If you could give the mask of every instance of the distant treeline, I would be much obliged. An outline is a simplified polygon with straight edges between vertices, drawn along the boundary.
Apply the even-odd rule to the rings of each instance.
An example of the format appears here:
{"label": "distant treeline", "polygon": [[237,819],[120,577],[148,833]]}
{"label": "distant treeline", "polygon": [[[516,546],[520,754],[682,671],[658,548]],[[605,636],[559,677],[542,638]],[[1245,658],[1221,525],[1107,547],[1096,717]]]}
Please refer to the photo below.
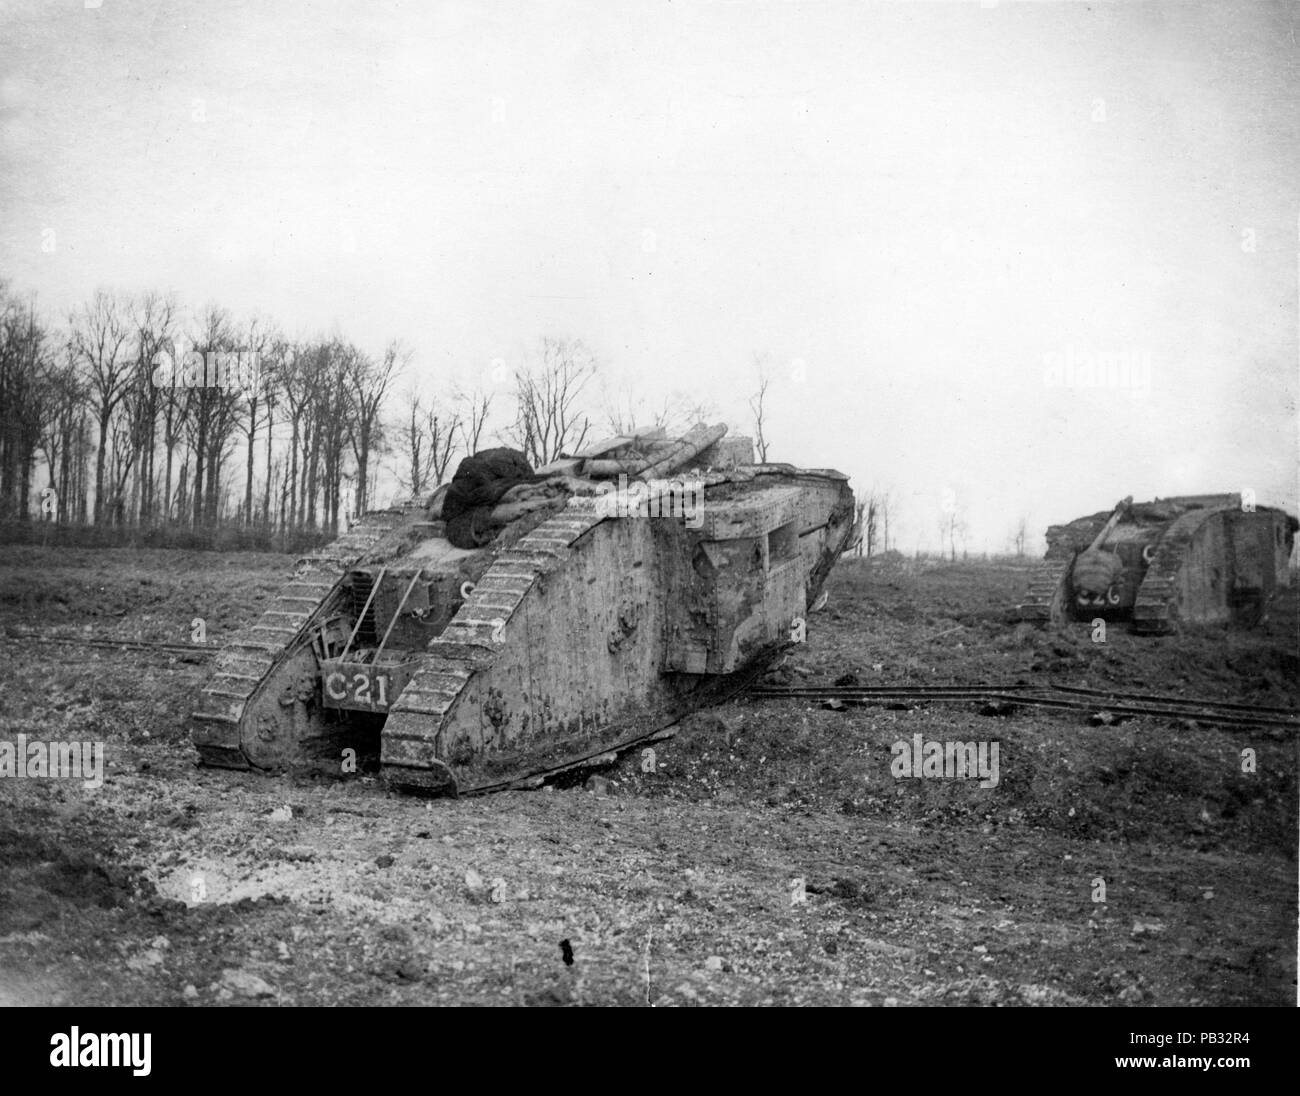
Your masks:
{"label": "distant treeline", "polygon": [[[176,302],[155,294],[132,298],[101,290],[58,327],[41,319],[33,301],[23,301],[0,283],[0,520],[109,527],[217,529],[225,525],[307,533],[337,528],[341,509],[365,510],[382,409],[401,352],[395,342],[376,360],[340,337],[291,343],[264,323],[237,324],[221,307],[210,306],[198,314],[187,337]],[[242,451],[242,478],[232,474],[232,455]],[[288,429],[277,445],[273,427],[278,423]],[[232,362],[253,368],[208,370]],[[354,489],[345,502],[345,483]]]}
{"label": "distant treeline", "polygon": [[[435,398],[411,389],[393,414],[389,396],[411,354],[395,338],[375,357],[338,335],[293,341],[265,320],[240,322],[215,304],[187,316],[172,297],[154,293],[132,296],[100,290],[61,322],[51,322],[0,278],[0,537],[19,542],[168,547],[297,550],[334,538],[348,517],[373,508],[379,457],[388,456],[401,493],[425,494],[451,474],[456,454],[477,452],[493,400],[492,391],[451,392]],[[544,337],[533,365],[493,368],[493,383],[511,385],[512,421],[495,435],[539,465],[582,443],[592,423],[578,399],[596,369],[594,357],[577,341]]]}

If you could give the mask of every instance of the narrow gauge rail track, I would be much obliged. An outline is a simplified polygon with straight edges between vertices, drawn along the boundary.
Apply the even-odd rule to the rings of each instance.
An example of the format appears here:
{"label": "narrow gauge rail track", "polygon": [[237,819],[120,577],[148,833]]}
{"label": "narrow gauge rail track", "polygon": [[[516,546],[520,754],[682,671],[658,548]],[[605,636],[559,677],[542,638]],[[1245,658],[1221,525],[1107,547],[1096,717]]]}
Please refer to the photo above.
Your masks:
{"label": "narrow gauge rail track", "polygon": [[745,696],[757,699],[839,700],[847,705],[874,705],[902,702],[999,702],[1009,705],[1092,712],[1103,710],[1113,715],[1182,719],[1227,726],[1271,726],[1300,730],[1300,712],[1286,708],[1193,698],[1177,698],[1074,686],[1014,684],[838,686],[759,686],[746,691]]}
{"label": "narrow gauge rail track", "polygon": [[105,649],[156,650],[164,653],[194,655],[208,658],[218,653],[221,647],[214,645],[171,643],[138,639],[114,639],[45,633],[12,631],[0,632],[0,640],[19,641],[31,641],[92,647]]}

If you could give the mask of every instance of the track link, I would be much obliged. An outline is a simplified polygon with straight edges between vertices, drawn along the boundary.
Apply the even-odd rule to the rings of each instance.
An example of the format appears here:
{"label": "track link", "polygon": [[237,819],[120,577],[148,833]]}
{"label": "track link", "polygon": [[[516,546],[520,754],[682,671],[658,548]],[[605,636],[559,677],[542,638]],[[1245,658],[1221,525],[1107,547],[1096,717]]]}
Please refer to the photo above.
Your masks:
{"label": "track link", "polygon": [[1177,631],[1179,624],[1180,572],[1199,527],[1218,514],[1216,510],[1196,510],[1179,517],[1169,528],[1161,539],[1137,593],[1132,620],[1133,631],[1140,634],[1163,635]]}
{"label": "track link", "polygon": [[1025,600],[1015,608],[1016,620],[1043,625],[1060,622],[1065,613],[1066,579],[1073,561],[1069,559],[1051,559],[1043,562],[1031,576],[1029,590]]}

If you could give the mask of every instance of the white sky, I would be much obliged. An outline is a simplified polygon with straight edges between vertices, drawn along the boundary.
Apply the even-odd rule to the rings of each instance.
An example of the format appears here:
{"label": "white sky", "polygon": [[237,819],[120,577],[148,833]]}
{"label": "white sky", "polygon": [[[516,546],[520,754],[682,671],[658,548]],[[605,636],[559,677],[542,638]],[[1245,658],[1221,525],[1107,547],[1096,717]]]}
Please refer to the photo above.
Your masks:
{"label": "white sky", "polygon": [[[416,349],[413,369],[436,385],[490,378],[493,358],[513,363],[544,333],[580,337],[597,352],[612,383],[651,398],[675,389],[715,401],[725,420],[747,425],[756,353],[777,363],[769,410],[772,459],[841,468],[859,488],[892,485],[901,497],[902,548],[935,545],[942,494],[951,489],[969,516],[972,547],[1002,548],[1021,514],[1033,529],[1111,506],[1119,498],[1255,488],[1260,501],[1297,509],[1298,243],[1300,228],[1300,8],[1290,3],[1052,3],[676,2],[463,3],[102,1],[0,3],[0,273],[57,316],[97,288],[174,290],[191,307],[215,300],[238,314],[267,314],[293,335],[336,329],[373,353],[397,335]],[[1151,364],[1147,389],[1048,387],[1046,354],[1130,353]]]}

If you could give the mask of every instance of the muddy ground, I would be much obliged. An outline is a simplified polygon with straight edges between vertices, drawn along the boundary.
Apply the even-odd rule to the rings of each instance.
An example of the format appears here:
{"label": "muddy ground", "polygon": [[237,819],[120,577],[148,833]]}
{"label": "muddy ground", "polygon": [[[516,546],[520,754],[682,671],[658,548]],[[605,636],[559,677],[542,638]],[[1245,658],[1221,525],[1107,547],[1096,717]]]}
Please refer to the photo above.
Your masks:
{"label": "muddy ground", "polygon": [[[364,772],[344,782],[266,777],[197,768],[185,723],[208,667],[199,655],[0,640],[0,740],[103,741],[108,765],[98,790],[74,780],[0,779],[0,1004],[904,1004],[1283,1005],[1296,1003],[1297,753],[1293,733],[1271,729],[1224,729],[1149,719],[1092,727],[1086,713],[1031,711],[988,717],[975,705],[825,710],[817,702],[741,700],[694,718],[658,750],[653,774],[632,754],[609,772],[610,796],[573,787],[435,803],[391,796]],[[1025,566],[980,562],[884,568],[846,559],[831,577],[827,609],[809,618],[808,639],[776,672],[777,680],[825,684],[852,673],[862,683],[1052,681],[1300,708],[1296,597],[1289,592],[1264,628],[1149,639],[1113,626],[1100,644],[1083,624],[1053,633],[1004,622],[1028,583]],[[0,631],[188,642],[196,616],[212,645],[255,616],[293,564],[279,555],[0,547]],[[927,739],[999,742],[1000,782],[894,779],[890,744],[918,733]],[[1256,772],[1243,772],[1242,750],[1255,750]]]}

